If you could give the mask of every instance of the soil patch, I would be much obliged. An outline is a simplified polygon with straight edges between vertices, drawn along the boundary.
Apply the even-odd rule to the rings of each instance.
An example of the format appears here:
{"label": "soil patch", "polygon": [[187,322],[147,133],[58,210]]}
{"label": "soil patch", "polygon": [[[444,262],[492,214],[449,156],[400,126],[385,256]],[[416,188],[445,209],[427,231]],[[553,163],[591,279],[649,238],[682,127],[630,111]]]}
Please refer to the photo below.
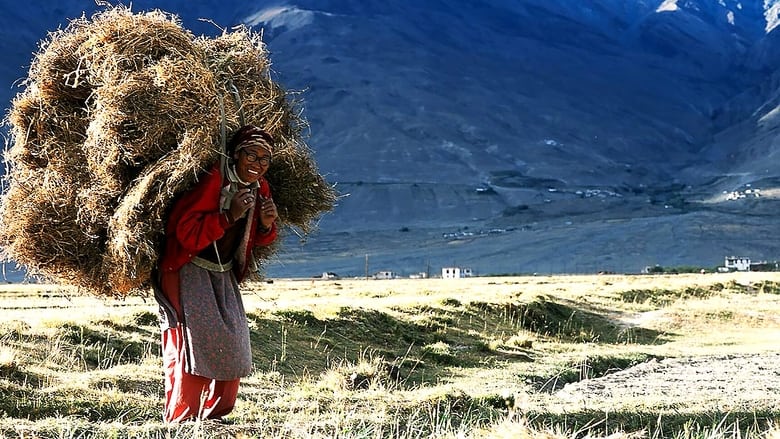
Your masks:
{"label": "soil patch", "polygon": [[634,400],[645,400],[649,397],[654,401],[685,405],[692,404],[703,404],[720,408],[738,407],[768,408],[780,406],[780,353],[763,353],[720,356],[654,359],[606,376],[568,384],[554,395],[564,401],[591,405],[599,403],[612,404]]}

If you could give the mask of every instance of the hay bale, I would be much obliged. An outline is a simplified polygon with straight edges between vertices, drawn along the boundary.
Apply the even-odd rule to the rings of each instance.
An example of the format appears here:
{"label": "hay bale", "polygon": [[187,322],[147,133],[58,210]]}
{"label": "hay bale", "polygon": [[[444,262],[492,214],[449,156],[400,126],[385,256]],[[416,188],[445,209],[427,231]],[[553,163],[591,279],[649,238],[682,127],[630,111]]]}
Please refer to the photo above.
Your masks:
{"label": "hay bale", "polygon": [[[214,38],[192,36],[173,15],[158,11],[134,13],[122,5],[71,21],[66,29],[51,33],[34,58],[24,89],[14,100],[6,121],[11,126],[12,146],[6,153],[6,186],[0,204],[0,241],[6,260],[16,260],[31,273],[78,286],[96,294],[118,296],[145,291],[160,254],[166,215],[178,195],[193,186],[200,174],[220,158],[222,124],[229,133],[248,122],[268,130],[279,143],[268,176],[280,214],[279,223],[309,232],[316,217],[332,208],[338,195],[319,173],[301,133],[305,125],[296,102],[271,78],[269,56],[259,35],[242,27]],[[280,248],[276,245],[256,251],[256,257],[268,258]]]}
{"label": "hay bale", "polygon": [[126,187],[131,181],[118,181],[117,176],[132,177],[138,173],[135,169],[156,161],[180,144],[185,133],[194,127],[208,127],[212,130],[203,145],[211,145],[218,134],[218,125],[221,119],[213,75],[199,60],[191,56],[186,56],[179,59],[163,58],[157,63],[144,70],[127,74],[122,81],[111,87],[103,86],[96,90],[92,118],[84,145],[85,153],[92,172],[105,184]]}
{"label": "hay bale", "polygon": [[76,190],[81,184],[70,175],[51,170],[44,173],[34,171],[20,172],[16,170],[13,181],[4,198],[3,204],[16,206],[3,212],[4,236],[12,236],[4,250],[10,254],[19,255],[35,262],[28,267],[31,274],[52,277],[82,287],[90,287],[92,278],[96,278],[100,260],[100,247],[103,243],[80,233],[73,233],[79,229],[76,204]]}
{"label": "hay bale", "polygon": [[71,21],[67,30],[59,30],[49,33],[48,38],[42,42],[41,49],[35,56],[32,63],[27,81],[37,88],[43,100],[50,102],[69,102],[73,107],[87,100],[92,90],[83,74],[82,58],[78,49],[90,36],[89,32],[85,29],[88,25],[88,21],[84,17]]}
{"label": "hay bale", "polygon": [[14,142],[6,156],[7,161],[31,168],[41,168],[52,167],[56,168],[71,167],[84,159],[81,149],[76,146],[85,140],[85,134],[88,123],[84,109],[61,105],[51,105],[51,101],[44,100],[37,87],[31,86],[14,98],[8,118],[12,128],[11,135]]}

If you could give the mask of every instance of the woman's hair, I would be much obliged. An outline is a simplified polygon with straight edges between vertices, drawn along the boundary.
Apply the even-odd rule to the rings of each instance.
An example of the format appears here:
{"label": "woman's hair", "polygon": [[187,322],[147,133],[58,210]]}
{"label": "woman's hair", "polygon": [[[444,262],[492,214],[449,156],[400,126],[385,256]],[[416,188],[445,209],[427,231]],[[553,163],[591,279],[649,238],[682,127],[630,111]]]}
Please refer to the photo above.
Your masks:
{"label": "woman's hair", "polygon": [[[269,133],[253,125],[245,125],[237,130],[227,144],[227,151],[228,156],[233,156],[237,149],[242,143],[254,141],[264,141],[272,150],[274,146],[274,139]],[[269,152],[273,152],[271,149]]]}

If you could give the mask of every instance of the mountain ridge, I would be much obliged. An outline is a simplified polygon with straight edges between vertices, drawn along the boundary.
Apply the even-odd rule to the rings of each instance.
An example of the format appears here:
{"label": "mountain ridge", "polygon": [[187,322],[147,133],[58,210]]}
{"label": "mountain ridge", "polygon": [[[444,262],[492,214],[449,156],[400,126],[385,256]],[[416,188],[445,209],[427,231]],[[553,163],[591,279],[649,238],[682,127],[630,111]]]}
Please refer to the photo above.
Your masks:
{"label": "mountain ridge", "polygon": [[[345,195],[335,210],[322,218],[320,229],[301,247],[291,232],[283,252],[266,266],[270,275],[297,275],[325,270],[369,253],[402,271],[419,265],[420,253],[443,244],[437,254],[520,272],[534,262],[522,253],[529,251],[543,259],[561,259],[572,247],[569,234],[586,243],[605,221],[627,221],[622,233],[650,241],[631,257],[633,268],[653,263],[714,263],[726,250],[775,259],[779,248],[745,238],[742,243],[702,233],[657,243],[630,228],[632,217],[645,228],[695,230],[710,221],[739,222],[739,206],[722,195],[750,184],[772,189],[780,171],[775,119],[780,91],[777,20],[778,2],[720,0],[549,2],[541,0],[394,2],[344,0],[246,3],[230,0],[221,2],[133,1],[134,11],[156,7],[180,15],[184,26],[197,33],[213,33],[241,22],[262,28],[279,82],[300,93],[310,127],[309,141],[324,175]],[[54,9],[0,1],[3,47],[17,62],[28,63],[38,38],[74,17],[96,9],[92,1],[63,1]],[[617,235],[612,245],[577,245],[577,258],[627,260]],[[740,207],[766,213],[740,233],[752,234],[772,223],[773,198],[766,197]],[[450,232],[504,230],[500,233],[467,239],[445,240]],[[4,67],[0,74],[10,86],[12,68]],[[542,243],[527,235],[531,230],[549,237]],[[336,237],[348,243],[334,254]],[[558,271],[573,265],[559,262]]]}

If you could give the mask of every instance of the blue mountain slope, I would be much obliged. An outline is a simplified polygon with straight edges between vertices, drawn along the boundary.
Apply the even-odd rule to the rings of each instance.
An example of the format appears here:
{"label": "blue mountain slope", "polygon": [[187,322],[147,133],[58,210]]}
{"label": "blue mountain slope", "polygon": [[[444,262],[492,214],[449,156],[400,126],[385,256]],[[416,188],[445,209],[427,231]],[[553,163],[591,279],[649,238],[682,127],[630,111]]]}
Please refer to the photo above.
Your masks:
{"label": "blue mountain slope", "polygon": [[[440,240],[441,230],[544,227],[560,222],[597,224],[610,218],[658,218],[662,223],[671,212],[689,219],[691,202],[709,198],[734,185],[780,178],[774,112],[778,105],[777,6],[771,2],[723,0],[567,1],[525,0],[411,1],[305,0],[278,2],[215,1],[133,1],[135,11],[155,7],[178,14],[186,27],[197,33],[215,34],[220,30],[202,17],[226,28],[241,22],[263,29],[279,82],[300,93],[311,128],[309,141],[323,173],[347,196],[333,213],[324,217],[320,233],[269,268],[272,273],[293,274],[321,269],[339,258],[317,256],[339,247],[344,257],[367,252],[388,252],[387,263],[403,267],[424,241],[423,230]],[[58,1],[54,7],[0,0],[0,48],[8,60],[0,67],[0,99],[7,103],[18,90],[11,85],[24,76],[37,41],[69,19],[96,10],[93,0]],[[708,237],[694,244],[679,242],[680,250],[649,245],[634,252],[638,265],[661,254],[678,261],[721,254],[723,246]],[[489,261],[492,251],[477,240],[442,252]],[[376,245],[365,234],[391,240],[398,229],[412,230],[392,245]],[[561,249],[554,242],[542,248],[536,243],[533,252],[553,255]],[[501,239],[522,248],[524,237],[506,233]],[[593,193],[606,197],[597,205],[584,195]],[[595,256],[605,249],[600,246],[580,254]],[[564,233],[589,233],[584,225]],[[766,258],[777,248],[762,249]],[[608,251],[621,256],[620,245]],[[689,256],[689,248],[703,249]]]}

